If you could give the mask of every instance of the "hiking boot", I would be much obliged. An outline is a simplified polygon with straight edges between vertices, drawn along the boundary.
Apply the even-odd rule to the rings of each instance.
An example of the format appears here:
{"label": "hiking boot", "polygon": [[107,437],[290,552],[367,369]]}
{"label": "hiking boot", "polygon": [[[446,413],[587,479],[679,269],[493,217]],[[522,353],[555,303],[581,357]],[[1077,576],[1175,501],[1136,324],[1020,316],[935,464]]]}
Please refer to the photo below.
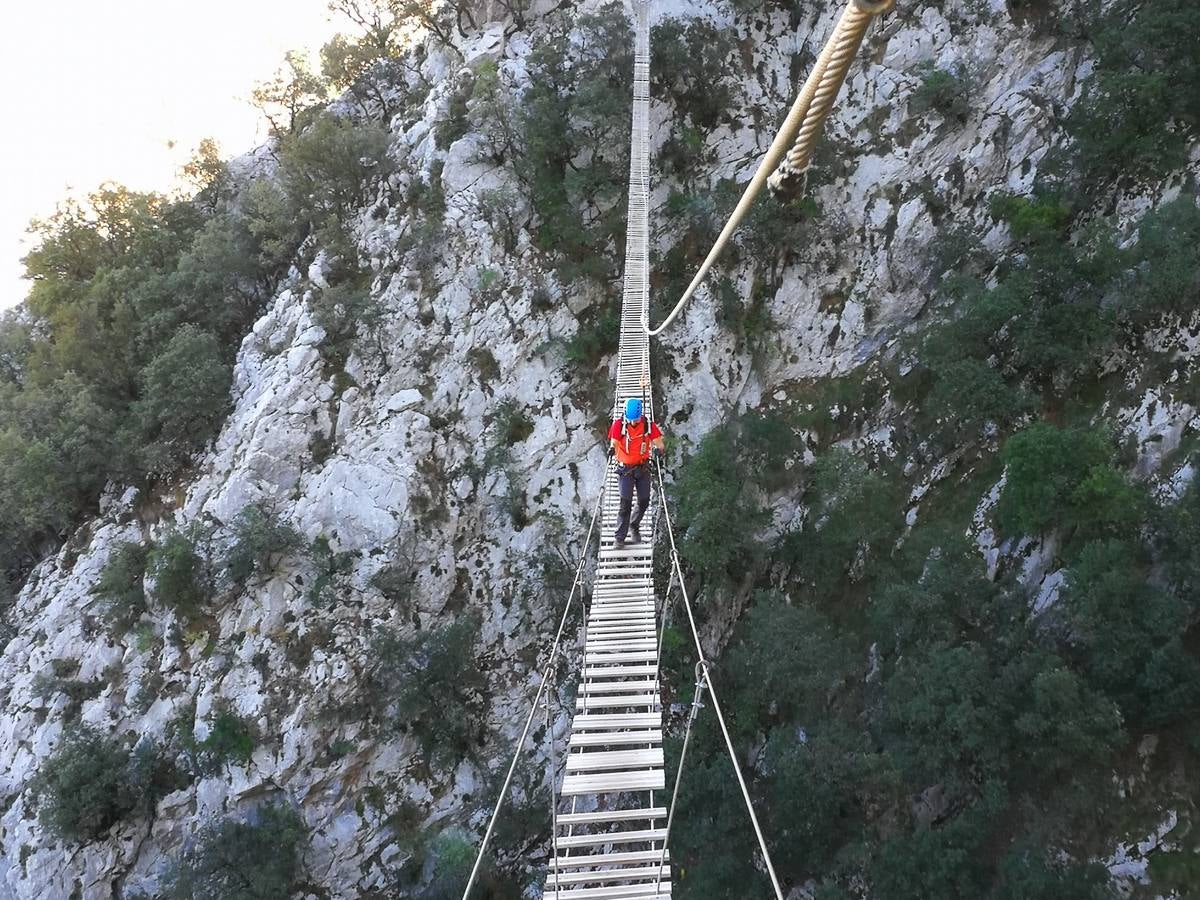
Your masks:
{"label": "hiking boot", "polygon": [[626,541],[622,538],[614,538],[614,544],[616,549],[623,549],[626,545]]}
{"label": "hiking boot", "polygon": [[642,539],[639,526],[631,526],[631,543],[641,543]]}

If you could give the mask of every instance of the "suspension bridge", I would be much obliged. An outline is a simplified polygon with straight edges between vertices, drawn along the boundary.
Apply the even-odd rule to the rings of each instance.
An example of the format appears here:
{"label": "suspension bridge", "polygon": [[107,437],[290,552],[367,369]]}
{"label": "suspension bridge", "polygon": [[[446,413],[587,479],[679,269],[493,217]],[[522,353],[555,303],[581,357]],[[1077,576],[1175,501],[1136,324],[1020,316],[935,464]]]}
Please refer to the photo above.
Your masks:
{"label": "suspension bridge", "polygon": [[[614,539],[619,506],[618,473],[611,454],[573,581],[528,714],[462,897],[469,900],[537,713],[544,710],[551,765],[551,848],[543,896],[560,900],[671,900],[673,883],[668,843],[693,724],[706,702],[716,715],[760,852],[759,862],[778,900],[784,896],[727,728],[696,625],[667,505],[661,466],[655,463],[653,499],[641,528],[645,541],[619,547]],[[670,326],[693,296],[765,184],[785,196],[802,189],[814,146],[871,21],[891,8],[893,0],[850,0],[783,124],[735,209],[686,291],[658,329],[649,327],[649,7],[645,0],[633,0],[634,67],[625,270],[613,418],[619,416],[628,398],[642,398],[653,421],[649,340]],[[663,747],[664,727],[659,666],[664,612],[677,591],[697,651],[696,686],[669,798]],[[569,739],[561,755],[553,740],[552,697],[572,604],[583,599],[585,562],[599,525],[599,546],[584,626],[583,656]],[[670,555],[670,580],[664,595],[656,596],[653,576],[654,548],[662,536]]]}

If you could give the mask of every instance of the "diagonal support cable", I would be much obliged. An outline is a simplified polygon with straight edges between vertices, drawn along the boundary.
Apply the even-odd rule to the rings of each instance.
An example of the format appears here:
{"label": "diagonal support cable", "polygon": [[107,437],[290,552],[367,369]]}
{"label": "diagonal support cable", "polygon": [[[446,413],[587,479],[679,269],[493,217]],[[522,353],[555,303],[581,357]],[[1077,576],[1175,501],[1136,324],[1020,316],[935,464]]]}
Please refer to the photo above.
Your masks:
{"label": "diagonal support cable", "polygon": [[698,632],[692,607],[684,579],[668,507],[665,501],[665,488],[661,463],[656,463],[655,470],[662,500],[661,507],[669,541],[672,564],[678,576],[680,592],[688,618],[704,678],[745,803],[777,900],[784,900],[784,896],[752,802],[720,704]]}
{"label": "diagonal support cable", "polygon": [[599,519],[607,484],[607,479],[598,495],[585,541],[581,551],[571,590],[565,603],[553,644],[536,693],[532,703],[521,734],[514,748],[512,760],[495,805],[464,891],[462,900],[469,900],[470,893],[478,877],[482,862],[493,834],[504,800],[508,793],[519,760],[534,719],[538,710],[538,705],[546,689],[556,665],[572,602],[582,585],[582,576],[588,550]]}

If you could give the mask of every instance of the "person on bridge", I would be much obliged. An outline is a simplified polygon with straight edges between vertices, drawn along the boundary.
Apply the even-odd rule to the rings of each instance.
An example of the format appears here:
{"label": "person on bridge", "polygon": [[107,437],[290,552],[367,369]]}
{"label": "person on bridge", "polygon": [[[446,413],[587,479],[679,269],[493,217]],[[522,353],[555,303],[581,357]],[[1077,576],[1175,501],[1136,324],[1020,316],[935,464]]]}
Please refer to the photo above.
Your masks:
{"label": "person on bridge", "polygon": [[[652,422],[644,415],[643,402],[635,397],[626,401],[623,416],[613,422],[609,431],[610,444],[617,458],[620,493],[620,504],[615,539],[617,547],[623,547],[628,534],[634,543],[641,542],[639,525],[649,504],[651,477],[648,464],[653,453],[661,458],[665,451],[662,433],[657,423]],[[638,508],[631,518],[632,500],[635,489],[638,497]]]}

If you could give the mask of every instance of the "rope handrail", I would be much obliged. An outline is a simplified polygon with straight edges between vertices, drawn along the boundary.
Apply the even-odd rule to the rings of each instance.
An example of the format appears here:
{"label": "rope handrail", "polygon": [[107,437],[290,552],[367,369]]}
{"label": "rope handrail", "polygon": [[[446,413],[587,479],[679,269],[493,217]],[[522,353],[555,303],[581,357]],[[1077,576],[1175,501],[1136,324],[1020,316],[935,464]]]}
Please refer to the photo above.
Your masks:
{"label": "rope handrail", "polygon": [[806,174],[821,127],[828,115],[870,23],[893,6],[895,0],[850,0],[780,129],[739,201],[696,274],[665,320],[656,328],[651,328],[648,313],[643,325],[647,336],[656,337],[668,328],[691,299],[747,214],[764,185],[770,183],[772,192],[793,192]]}
{"label": "rope handrail", "polygon": [[784,900],[784,896],[752,802],[720,704],[696,625],[694,614],[684,579],[668,507],[665,501],[665,485],[660,461],[655,468],[661,499],[661,508],[671,549],[672,565],[677,573],[680,592],[689,621],[699,660],[697,665],[703,669],[704,678],[725,742],[731,761],[777,900]]}
{"label": "rope handrail", "polygon": [[[514,748],[512,760],[500,791],[461,900],[467,900],[478,876],[481,865],[514,774],[542,696],[552,675],[557,659],[574,597],[582,585],[582,572],[587,559],[587,553],[599,516],[607,486],[606,478],[598,495],[585,541],[581,551],[571,590],[564,605],[554,642],[521,734]],[[611,452],[606,461],[606,472],[611,461]]]}

